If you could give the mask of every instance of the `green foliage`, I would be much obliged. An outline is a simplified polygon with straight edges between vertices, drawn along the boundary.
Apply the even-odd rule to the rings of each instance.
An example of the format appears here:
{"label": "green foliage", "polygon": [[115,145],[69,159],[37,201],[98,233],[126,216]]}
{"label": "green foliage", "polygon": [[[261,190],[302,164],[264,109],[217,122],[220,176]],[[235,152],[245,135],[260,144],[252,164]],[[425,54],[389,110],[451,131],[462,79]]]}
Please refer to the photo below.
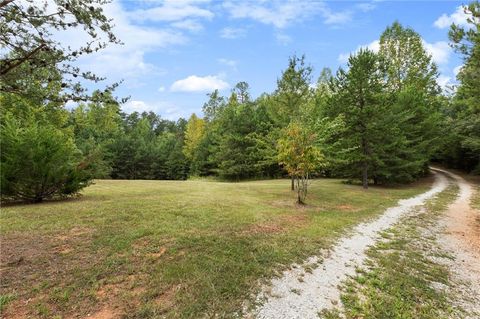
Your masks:
{"label": "green foliage", "polygon": [[[104,0],[66,1],[27,0],[23,1],[0,1],[0,45],[3,49],[0,58],[0,93],[14,93],[25,98],[34,97],[42,101],[46,100],[59,102],[88,100],[92,99],[83,86],[79,79],[97,82],[103,79],[88,71],[82,71],[73,63],[82,55],[87,55],[105,48],[110,43],[121,44],[112,31],[113,26],[110,19],[104,15],[102,6],[109,2]],[[57,40],[59,34],[69,29],[82,30],[88,39],[84,45],[74,49],[68,48]],[[106,94],[119,84],[114,84],[104,90]]]}
{"label": "green foliage", "polygon": [[181,119],[176,123],[171,121],[163,120],[158,116],[152,112],[148,113],[145,112],[141,114],[135,112],[129,115],[125,115],[123,119],[123,127],[116,138],[108,148],[109,155],[111,159],[111,177],[119,179],[186,179],[188,172],[188,162],[183,152],[184,146],[184,131],[187,124]]}
{"label": "green foliage", "polygon": [[387,27],[380,37],[380,53],[388,64],[386,68],[388,87],[391,91],[397,92],[402,90],[406,86],[411,86],[423,91],[433,94],[437,94],[439,90],[436,80],[438,74],[437,67],[432,61],[432,57],[428,54],[423,46],[421,36],[411,28],[405,28],[398,22],[394,22],[392,25]]}
{"label": "green foliage", "polygon": [[278,159],[280,164],[284,166],[290,176],[296,178],[297,184],[297,203],[303,204],[307,195],[308,184],[311,174],[318,170],[322,164],[323,157],[319,148],[316,144],[317,138],[311,129],[297,122],[292,122],[284,131],[278,142]]}
{"label": "green foliage", "polygon": [[90,183],[92,177],[88,159],[83,159],[80,151],[76,148],[71,134],[67,131],[61,130],[50,124],[42,124],[31,122],[23,125],[9,114],[2,119],[1,134],[1,189],[2,199],[11,200],[19,200],[37,202],[47,199],[71,196],[76,194]]}
{"label": "green foliage", "polygon": [[203,107],[206,114],[205,131],[198,143],[195,154],[191,163],[192,173],[203,176],[208,175],[216,175],[226,179],[237,180],[248,178],[267,177],[278,175],[280,171],[276,159],[275,141],[277,132],[274,128],[273,122],[269,115],[268,109],[270,100],[264,95],[254,101],[250,99],[248,83],[240,82],[235,87],[227,103],[222,102],[226,99],[219,96],[217,90],[209,95],[210,101]]}
{"label": "green foliage", "polygon": [[[111,171],[111,163],[113,155],[111,149],[116,139],[122,132],[122,121],[120,113],[120,108],[117,102],[112,99],[105,99],[104,101],[92,102],[88,104],[81,104],[71,112],[70,121],[73,126],[76,143],[78,148],[87,156],[93,159],[94,167],[94,173],[96,178],[103,178],[108,177]],[[99,92],[94,93],[99,95]]]}
{"label": "green foliage", "polygon": [[[185,133],[185,144],[183,147],[183,152],[186,158],[192,162],[196,161],[197,152],[200,144],[204,136],[205,130],[205,121],[202,119],[197,117],[196,114],[192,114],[190,118],[187,123]],[[192,173],[195,173],[195,171],[192,167]]]}
{"label": "green foliage", "polygon": [[270,115],[280,127],[286,127],[292,119],[297,119],[300,115],[304,106],[311,96],[311,90],[310,86],[311,80],[312,67],[306,64],[305,60],[305,56],[297,57],[295,55],[289,58],[288,67],[282,73],[281,78],[277,80],[277,88],[273,96],[273,102],[270,108]]}
{"label": "green foliage", "polygon": [[[438,76],[437,66],[432,62],[432,58],[423,47],[421,36],[410,28],[405,28],[396,21],[382,33],[380,40],[380,54],[386,63],[387,91],[391,100],[391,112],[397,115],[398,128],[405,142],[403,145],[398,145],[389,151],[391,161],[387,163],[391,167],[392,177],[380,178],[384,180],[411,181],[424,173],[432,156],[437,150],[439,146],[440,125],[441,119],[439,97],[440,90],[436,81]],[[392,179],[393,175],[398,176]]]}
{"label": "green foliage", "polygon": [[471,15],[468,21],[470,26],[466,28],[456,25],[452,25],[449,33],[449,37],[455,50],[463,55],[464,63],[458,75],[458,79],[460,83],[454,96],[450,101],[447,101],[445,109],[446,125],[449,133],[446,137],[446,146],[448,150],[443,152],[440,157],[450,164],[457,167],[480,173],[480,79],[478,75],[480,72],[480,2],[475,1],[464,8],[466,12]]}
{"label": "green foliage", "polygon": [[233,92],[219,119],[219,143],[215,155],[215,159],[218,164],[218,174],[223,178],[239,180],[245,178],[251,178],[259,176],[269,176],[271,169],[275,164],[270,161],[268,157],[269,152],[273,147],[268,135],[269,129],[272,125],[265,109],[261,106],[255,105],[249,98],[247,83],[242,82],[237,85],[237,92]]}
{"label": "green foliage", "polygon": [[331,174],[339,174],[350,178],[361,179],[364,187],[368,187],[369,179],[376,184],[383,183],[410,182],[423,175],[428,169],[428,163],[438,148],[441,123],[441,100],[436,79],[438,75],[437,68],[423,47],[421,37],[414,31],[395,22],[385,30],[380,39],[380,50],[378,54],[362,50],[357,55],[350,58],[347,71],[340,69],[336,78],[330,80],[329,90],[319,86],[315,101],[320,117],[316,125],[324,130],[322,141],[331,166],[328,171]]}
{"label": "green foliage", "polygon": [[362,50],[356,55],[350,57],[348,64],[348,71],[340,69],[335,80],[332,84],[333,93],[325,109],[325,115],[333,121],[341,123],[342,130],[332,133],[325,143],[334,143],[335,147],[328,148],[330,161],[339,164],[337,168],[343,172],[344,176],[361,179],[364,187],[368,187],[369,172],[375,178],[375,170],[382,165],[382,160],[385,156],[388,147],[394,142],[392,137],[387,135],[395,133],[394,128],[390,126],[394,121],[387,117],[387,97],[385,97],[382,67],[382,59],[374,53],[368,50]]}

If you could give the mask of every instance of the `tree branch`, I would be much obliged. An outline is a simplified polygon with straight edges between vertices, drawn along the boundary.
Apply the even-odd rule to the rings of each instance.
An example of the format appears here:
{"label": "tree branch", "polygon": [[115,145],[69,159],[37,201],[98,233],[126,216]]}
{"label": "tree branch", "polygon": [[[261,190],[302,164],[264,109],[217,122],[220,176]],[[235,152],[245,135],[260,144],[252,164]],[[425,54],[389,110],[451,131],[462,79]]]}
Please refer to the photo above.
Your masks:
{"label": "tree branch", "polygon": [[4,7],[5,6],[14,1],[15,0],[5,0],[1,2],[0,3],[0,8]]}
{"label": "tree branch", "polygon": [[42,43],[41,45],[29,53],[25,56],[21,58],[15,63],[2,70],[0,70],[0,75],[4,75],[27,60],[34,55],[45,46]]}

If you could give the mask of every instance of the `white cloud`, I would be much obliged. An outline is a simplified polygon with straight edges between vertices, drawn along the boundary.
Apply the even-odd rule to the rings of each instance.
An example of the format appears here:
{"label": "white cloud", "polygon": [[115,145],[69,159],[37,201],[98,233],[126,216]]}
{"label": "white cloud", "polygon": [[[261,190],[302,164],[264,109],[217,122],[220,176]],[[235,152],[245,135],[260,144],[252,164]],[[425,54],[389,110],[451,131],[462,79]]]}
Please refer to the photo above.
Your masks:
{"label": "white cloud", "polygon": [[166,119],[175,120],[182,116],[186,116],[189,112],[189,111],[177,106],[170,102],[164,101],[147,102],[142,100],[131,100],[121,106],[122,111],[128,113],[139,112],[139,113],[152,111]]}
{"label": "white cloud", "polygon": [[164,86],[160,86],[158,89],[158,92],[164,92],[166,90]]}
{"label": "white cloud", "polygon": [[[88,55],[83,55],[78,59],[77,64],[84,71],[90,70],[100,76],[106,76],[109,83],[124,79],[126,87],[139,86],[139,82],[144,75],[149,74],[153,74],[158,75],[166,72],[145,61],[145,55],[149,52],[160,49],[165,49],[169,47],[186,43],[187,38],[179,31],[168,28],[149,27],[136,24],[131,18],[128,11],[124,9],[119,1],[113,1],[103,6],[103,11],[108,18],[113,19],[113,31],[125,45],[119,45],[111,44],[104,49]],[[55,35],[64,47],[70,46],[72,49],[76,49],[86,44],[89,39],[85,32],[79,28],[59,32]],[[103,34],[99,34],[100,39]]]}
{"label": "white cloud", "polygon": [[452,51],[450,47],[447,42],[443,41],[441,41],[433,43],[429,43],[424,40],[422,40],[423,45],[426,50],[432,57],[433,61],[437,63],[438,64],[444,64],[448,62],[451,52]]}
{"label": "white cloud", "polygon": [[178,105],[177,102],[173,103],[169,101],[153,101],[135,100],[131,100],[120,106],[122,111],[128,113],[139,112],[139,113],[152,111],[157,114],[159,114],[162,118],[172,120],[176,120],[182,117],[187,118],[190,114],[194,112],[195,110],[188,107]]}
{"label": "white cloud", "polygon": [[165,1],[162,5],[146,9],[142,9],[136,10],[130,13],[131,16],[138,21],[150,20],[151,21],[177,21],[189,18],[203,18],[210,19],[215,15],[210,11],[200,7],[193,1],[179,1],[172,0],[168,1]]}
{"label": "white cloud", "polygon": [[351,20],[351,12],[346,11],[340,12],[332,12],[330,8],[323,2],[308,1],[302,0],[289,0],[287,1],[276,1],[267,3],[266,1],[252,2],[229,1],[224,4],[224,8],[229,12],[231,17],[236,18],[248,18],[268,25],[272,25],[277,28],[284,28],[293,23],[297,23],[318,14],[324,18],[324,24],[342,24]]}
{"label": "white cloud", "polygon": [[327,7],[326,7],[321,10],[321,13],[324,18],[324,23],[330,25],[339,25],[344,24],[352,20],[352,11],[333,12]]}
{"label": "white cloud", "polygon": [[450,15],[444,14],[437,19],[434,23],[434,26],[438,28],[442,29],[450,27],[450,25],[454,23],[461,26],[466,26],[468,25],[467,18],[472,16],[470,15],[472,14],[466,14],[463,6],[458,6],[455,12]]}
{"label": "white cloud", "polygon": [[172,26],[176,28],[187,30],[191,32],[197,32],[203,30],[203,25],[197,21],[189,19],[184,20],[172,23]]}
{"label": "white cloud", "polygon": [[184,79],[178,80],[171,85],[170,90],[174,92],[207,92],[212,91],[216,89],[220,90],[228,88],[229,84],[225,81],[221,79],[219,75],[208,75],[203,77],[195,75],[191,75]]}
{"label": "white cloud", "polygon": [[441,87],[443,91],[451,91],[451,90],[454,85],[454,83],[452,83],[452,78],[448,76],[443,75],[439,75],[438,79],[437,77],[437,82],[440,87]]}
{"label": "white cloud", "polygon": [[[451,53],[451,49],[447,42],[441,41],[430,43],[422,39],[422,43],[427,53],[431,55],[434,62],[438,64],[446,64],[448,61]],[[353,52],[349,53],[341,53],[337,59],[341,63],[347,63],[349,58],[351,54],[356,54],[362,48],[367,48],[375,52],[378,52],[380,48],[380,44],[379,40],[375,40],[368,44],[358,46]]]}
{"label": "white cloud", "polygon": [[246,36],[246,30],[242,28],[237,28],[225,27],[220,31],[220,35],[222,38],[229,39],[234,39],[241,38]]}
{"label": "white cloud", "polygon": [[139,100],[129,100],[128,102],[123,105],[122,106],[122,110],[128,113],[139,112],[148,111],[153,110],[152,106],[149,105],[143,101]]}

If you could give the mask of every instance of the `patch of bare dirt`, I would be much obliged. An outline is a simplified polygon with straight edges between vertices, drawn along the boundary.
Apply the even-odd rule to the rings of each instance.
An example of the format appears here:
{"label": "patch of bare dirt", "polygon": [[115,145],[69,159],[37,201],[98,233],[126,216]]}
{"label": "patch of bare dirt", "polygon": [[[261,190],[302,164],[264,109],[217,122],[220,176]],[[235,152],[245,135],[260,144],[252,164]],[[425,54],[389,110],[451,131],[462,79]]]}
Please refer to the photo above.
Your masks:
{"label": "patch of bare dirt", "polygon": [[[449,208],[447,214],[447,233],[454,237],[462,246],[462,248],[473,254],[480,260],[480,225],[479,221],[480,217],[480,212],[472,207],[471,207],[470,202],[475,190],[473,188],[467,181],[458,175],[449,173],[453,178],[455,178],[460,188],[460,192],[457,199]],[[480,271],[480,262],[476,264],[479,266],[478,270]]]}
{"label": "patch of bare dirt", "polygon": [[270,221],[252,225],[242,232],[242,234],[272,234],[284,232],[293,227],[301,227],[307,224],[308,220],[308,216],[304,214],[293,214],[289,215],[285,215],[277,217],[275,221]]}
{"label": "patch of bare dirt", "polygon": [[92,319],[112,319],[119,318],[120,316],[117,311],[113,308],[108,306],[106,306],[99,311],[91,315],[88,315],[87,318]]}
{"label": "patch of bare dirt", "polygon": [[37,317],[39,303],[47,312],[56,313],[59,309],[57,303],[48,301],[48,290],[62,287],[72,280],[72,273],[92,267],[100,260],[84,247],[91,242],[93,230],[82,228],[75,228],[67,232],[51,235],[43,235],[31,233],[20,233],[2,234],[0,238],[2,249],[0,256],[0,275],[1,279],[0,294],[12,294],[17,297],[6,306],[3,314],[5,318],[18,318]]}
{"label": "patch of bare dirt", "polygon": [[15,300],[10,303],[9,303],[7,308],[5,309],[4,310],[2,314],[2,318],[19,319],[24,319],[29,317],[28,307],[29,302],[31,302],[31,300]]}
{"label": "patch of bare dirt", "polygon": [[156,252],[147,253],[146,256],[152,259],[157,259],[164,255],[168,248],[162,247]]}
{"label": "patch of bare dirt", "polygon": [[342,211],[355,212],[359,210],[359,209],[354,207],[354,206],[348,204],[344,204],[342,205],[337,205],[336,208],[337,209]]}

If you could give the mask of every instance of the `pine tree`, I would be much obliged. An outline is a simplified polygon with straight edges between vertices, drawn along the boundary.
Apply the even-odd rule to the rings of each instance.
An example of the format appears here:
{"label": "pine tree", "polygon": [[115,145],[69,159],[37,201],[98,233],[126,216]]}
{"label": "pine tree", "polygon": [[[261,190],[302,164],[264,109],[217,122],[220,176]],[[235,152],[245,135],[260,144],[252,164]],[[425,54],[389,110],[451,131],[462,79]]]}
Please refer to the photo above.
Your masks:
{"label": "pine tree", "polygon": [[397,181],[408,182],[420,177],[428,168],[428,162],[438,147],[438,137],[440,133],[440,109],[439,96],[440,90],[437,82],[438,72],[437,67],[425,49],[420,35],[410,28],[405,28],[399,22],[394,22],[391,26],[387,27],[380,37],[380,48],[379,53],[385,62],[386,70],[387,91],[390,99],[390,113],[395,113],[397,116],[396,120],[400,130],[399,134],[403,135],[404,142],[392,149],[385,162],[389,167],[378,172],[378,180],[385,182]]}
{"label": "pine tree", "polygon": [[450,29],[449,35],[453,48],[463,56],[464,64],[458,75],[458,79],[460,83],[451,105],[447,111],[447,116],[448,120],[447,124],[451,131],[450,140],[452,141],[449,156],[454,160],[459,167],[480,174],[480,61],[480,2],[476,1],[464,7],[465,12],[470,16],[468,20],[470,27],[466,28],[453,24]]}
{"label": "pine tree", "polygon": [[387,110],[386,105],[384,74],[382,67],[383,63],[380,57],[371,51],[362,49],[358,54],[350,57],[347,71],[340,69],[335,80],[332,84],[332,94],[324,113],[329,117],[330,121],[341,123],[337,127],[339,131],[332,131],[329,138],[326,138],[325,143],[330,144],[327,155],[337,164],[337,168],[347,177],[360,179],[364,188],[368,188],[368,182],[373,170],[380,165],[387,147],[393,139],[390,135],[393,128],[388,126],[394,123],[385,116]]}

